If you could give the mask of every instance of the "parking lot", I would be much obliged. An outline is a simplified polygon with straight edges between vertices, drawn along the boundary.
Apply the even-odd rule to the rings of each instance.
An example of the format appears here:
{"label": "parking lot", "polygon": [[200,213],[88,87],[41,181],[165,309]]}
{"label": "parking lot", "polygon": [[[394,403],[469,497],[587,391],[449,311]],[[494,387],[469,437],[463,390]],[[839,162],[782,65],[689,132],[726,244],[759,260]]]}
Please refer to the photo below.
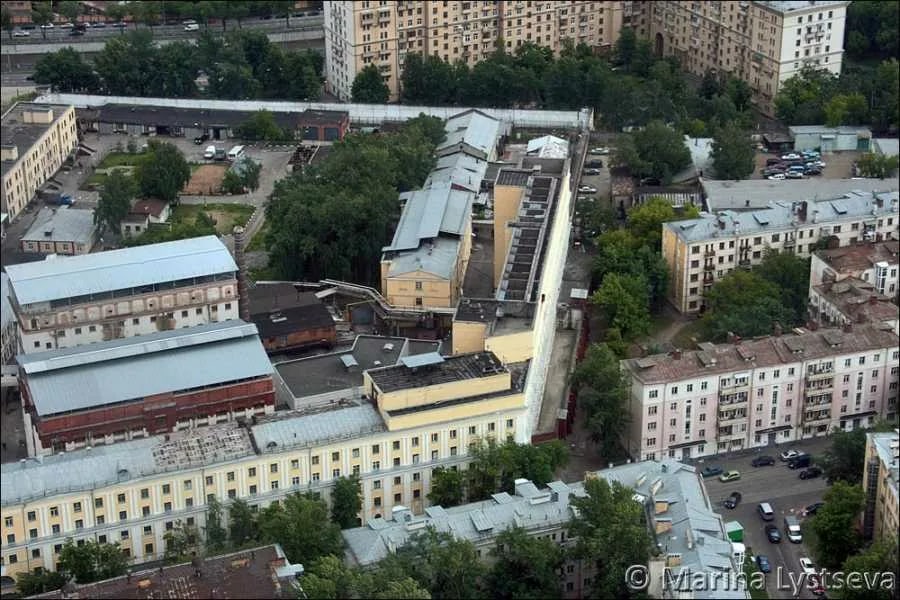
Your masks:
{"label": "parking lot", "polygon": [[[860,153],[856,151],[843,151],[839,152],[832,152],[821,154],[821,160],[827,164],[821,174],[816,176],[806,177],[804,179],[847,179],[853,177],[852,168],[853,163],[858,160]],[[763,179],[762,170],[766,168],[766,163],[767,159],[778,158],[782,153],[757,152],[755,156],[755,165],[754,172],[750,175],[749,179]]]}
{"label": "parking lot", "polygon": [[[783,517],[794,514],[803,523],[802,510],[808,505],[822,500],[827,487],[824,477],[807,480],[799,479],[800,470],[791,470],[777,455],[788,448],[795,448],[819,457],[829,444],[827,437],[789,445],[774,446],[761,452],[721,461],[713,459],[705,461],[706,465],[721,466],[725,471],[736,470],[741,471],[741,480],[722,484],[716,476],[705,480],[709,496],[716,510],[727,521],[737,521],[744,527],[744,542],[750,555],[762,554],[768,557],[773,571],[766,576],[766,588],[770,598],[794,598],[791,579],[799,580],[801,572],[798,561],[802,557],[816,558],[805,542],[793,543],[787,541]],[[776,518],[771,522],[782,532],[783,542],[775,544],[769,542],[764,531],[765,523],[757,512],[759,502],[768,502],[773,508]],[[759,454],[776,457],[776,465],[753,468],[750,461]],[[733,510],[726,509],[721,503],[735,490],[742,494],[741,504]],[[809,590],[802,590],[800,598],[816,598]]]}

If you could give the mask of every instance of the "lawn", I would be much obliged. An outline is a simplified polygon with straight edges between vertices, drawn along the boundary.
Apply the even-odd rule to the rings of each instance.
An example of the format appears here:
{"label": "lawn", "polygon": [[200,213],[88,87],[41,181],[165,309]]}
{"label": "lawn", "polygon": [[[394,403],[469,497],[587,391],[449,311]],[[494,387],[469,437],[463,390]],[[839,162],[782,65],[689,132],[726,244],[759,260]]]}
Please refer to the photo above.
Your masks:
{"label": "lawn", "polygon": [[269,229],[269,221],[264,221],[262,226],[257,231],[246,248],[246,251],[265,251],[266,249],[265,244],[264,246],[265,237],[268,233]]}
{"label": "lawn", "polygon": [[204,212],[216,222],[216,229],[218,234],[231,234],[235,225],[244,225],[255,208],[251,206],[240,204],[206,204],[202,205],[188,204],[181,204],[175,208],[171,221],[173,225],[184,222],[189,222],[193,223],[200,212]]}
{"label": "lawn", "polygon": [[132,154],[125,152],[114,152],[116,151],[108,153],[97,167],[98,170],[107,169],[111,167],[124,166],[136,166],[141,156],[140,154]]}

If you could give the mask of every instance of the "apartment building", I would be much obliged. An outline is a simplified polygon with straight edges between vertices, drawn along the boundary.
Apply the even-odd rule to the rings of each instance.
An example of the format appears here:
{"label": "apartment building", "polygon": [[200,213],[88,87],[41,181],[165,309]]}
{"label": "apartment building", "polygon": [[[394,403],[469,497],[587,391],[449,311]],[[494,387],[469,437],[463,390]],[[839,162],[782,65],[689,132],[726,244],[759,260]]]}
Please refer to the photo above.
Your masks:
{"label": "apartment building", "polygon": [[792,252],[801,257],[809,256],[820,240],[827,239],[831,245],[847,246],[853,243],[899,239],[900,211],[898,207],[898,192],[877,193],[856,191],[840,196],[796,202],[771,201],[769,208],[750,211],[724,210],[693,219],[664,223],[662,230],[662,251],[670,273],[669,300],[680,312],[697,313],[704,305],[704,293],[718,280],[735,268],[748,268],[761,262],[767,250]]}
{"label": "apartment building", "polygon": [[30,456],[162,434],[242,417],[274,413],[275,399],[271,365],[254,326],[238,319],[63,349],[19,355],[19,386],[25,411],[26,440]]}
{"label": "apartment building", "polygon": [[202,237],[78,256],[57,258],[5,267],[12,287],[10,299],[18,322],[21,352],[26,353],[65,348],[238,318],[237,266],[228,250],[216,236]]}
{"label": "apartment building", "polygon": [[0,205],[0,211],[8,213],[10,220],[15,219],[45,182],[54,175],[75,149],[78,143],[74,106],[18,102],[5,112],[0,120]]}
{"label": "apartment building", "polygon": [[900,484],[900,430],[896,429],[892,432],[874,433],[867,434],[866,449],[866,458],[863,477],[863,488],[866,494],[866,501],[863,518],[863,534],[866,539],[896,541],[900,524],[900,493],[897,488]]}
{"label": "apartment building", "polygon": [[[249,422],[233,422],[40,457],[1,466],[0,513],[3,520],[0,553],[9,576],[39,567],[55,570],[58,553],[67,538],[117,542],[136,563],[162,558],[165,534],[178,519],[203,528],[207,503],[212,495],[224,501],[241,497],[259,508],[296,491],[328,494],[335,478],[357,473],[362,481],[363,504],[360,523],[389,514],[398,504],[410,508],[415,515],[423,513],[433,468],[465,465],[470,445],[492,438],[502,441],[526,429],[522,366],[504,367],[494,355],[483,353],[444,358],[440,364],[409,363],[370,371],[367,384],[372,400],[336,402],[317,410],[278,413]],[[429,406],[426,396],[437,397]]]}
{"label": "apartment building", "polygon": [[343,100],[350,100],[352,84],[357,73],[370,64],[376,65],[389,89],[391,102],[399,98],[401,74],[406,55],[412,53],[435,56],[452,63],[461,61],[471,66],[493,54],[501,38],[505,43],[505,50],[511,53],[524,43],[531,42],[551,48],[557,55],[568,39],[576,44],[583,43],[596,50],[608,50],[616,41],[622,28],[626,2],[608,1],[473,1],[469,2],[425,0],[396,2],[378,1],[345,2],[341,1],[324,1],[324,21],[326,52],[326,83],[328,91]]}
{"label": "apartment building", "polygon": [[841,72],[846,11],[850,1],[758,1],[724,2],[676,1],[640,2],[646,28],[637,31],[651,40],[657,54],[677,57],[685,69],[699,76],[709,71],[725,74],[729,73],[747,82],[754,91],[754,99],[758,107],[769,114],[774,114],[774,99],[782,83],[799,72],[806,66],[827,70],[836,75]]}
{"label": "apartment building", "polygon": [[900,311],[896,302],[898,287],[898,256],[900,241],[884,241],[816,251],[811,257],[809,299],[810,318],[826,325],[841,325],[845,323],[866,322],[885,322],[892,326],[896,332],[900,332]]}
{"label": "apartment building", "polygon": [[[499,492],[489,500],[453,507],[429,506],[424,515],[416,516],[403,506],[395,506],[390,519],[371,520],[365,527],[343,530],[349,563],[366,567],[376,563],[428,526],[472,543],[479,559],[490,560],[499,535],[509,528],[520,527],[530,536],[550,540],[565,548],[571,547],[574,540],[569,535],[569,526],[576,513],[573,500],[587,496],[584,482],[566,483],[555,480],[542,489],[526,478],[515,481],[514,493]],[[681,572],[716,572],[720,574],[738,572],[740,563],[735,561],[734,548],[726,535],[722,517],[716,513],[694,468],[671,460],[633,463],[585,474],[586,479],[601,478],[611,483],[617,482],[634,490],[634,501],[641,504],[647,517],[647,525],[656,547],[662,549],[662,556],[654,559],[649,558],[651,597],[675,597],[677,590],[675,582]],[[569,558],[563,565],[560,580],[562,596],[568,598],[582,598],[590,596],[593,567],[581,560]],[[716,598],[744,598],[746,594],[739,590],[716,590]],[[661,578],[663,566],[668,567],[671,577]]]}
{"label": "apartment building", "polygon": [[867,324],[779,335],[722,344],[702,343],[699,350],[656,355],[622,361],[622,367],[631,377],[630,413],[633,420],[624,442],[632,457],[643,461],[665,456],[686,459],[825,435],[836,427],[844,431],[870,426],[880,417],[892,421],[897,418],[898,379],[900,375],[898,335],[880,325]]}

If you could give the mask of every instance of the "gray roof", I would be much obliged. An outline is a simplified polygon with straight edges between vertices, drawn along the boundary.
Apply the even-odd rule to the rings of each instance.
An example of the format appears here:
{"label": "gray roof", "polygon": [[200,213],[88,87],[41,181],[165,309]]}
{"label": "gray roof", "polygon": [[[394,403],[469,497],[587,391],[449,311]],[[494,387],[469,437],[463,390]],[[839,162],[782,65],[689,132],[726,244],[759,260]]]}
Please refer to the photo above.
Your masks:
{"label": "gray roof", "polygon": [[216,236],[201,237],[71,257],[64,257],[6,267],[15,296],[20,305],[24,305],[163,282],[237,271],[237,267],[230,253]]}
{"label": "gray roof", "polygon": [[446,139],[435,149],[438,154],[445,150],[465,145],[487,158],[491,155],[498,140],[501,132],[501,122],[494,118],[476,109],[471,109],[449,117],[445,123]]}
{"label": "gray roof", "polygon": [[456,152],[439,158],[436,166],[425,182],[423,189],[448,182],[451,184],[477,193],[480,189],[481,183],[485,176],[489,164],[488,162],[461,152]]}
{"label": "gray roof", "polygon": [[887,156],[895,156],[900,155],[900,139],[896,138],[875,138],[873,141],[873,146],[876,151]]}
{"label": "gray roof", "polygon": [[[5,175],[19,160],[23,159],[27,152],[38,139],[68,110],[69,106],[65,105],[24,102],[19,102],[12,106],[2,117],[2,125],[0,125],[0,141],[5,146],[16,146],[18,151],[18,158],[14,160],[5,160],[0,163],[0,174]],[[43,124],[25,123],[23,113],[27,110],[46,110],[53,109],[53,121],[49,124]]]}
{"label": "gray roof", "polygon": [[[746,212],[727,210],[721,211],[716,215],[706,215],[693,219],[665,223],[663,226],[674,232],[686,242],[695,242],[721,237],[788,230],[798,227],[813,227],[814,212],[818,211],[815,226],[819,227],[830,222],[838,223],[846,220],[875,217],[890,214],[898,214],[897,206],[891,203],[898,199],[898,192],[889,192],[878,194],[859,192],[850,192],[842,196],[833,196],[827,199],[808,201],[806,222],[800,221],[794,213],[790,202],[771,202],[769,208]],[[876,198],[881,200],[882,207],[876,205]]]}
{"label": "gray roof", "polygon": [[773,200],[790,202],[837,197],[852,191],[871,192],[887,192],[900,190],[900,180],[896,177],[885,179],[835,179],[812,178],[797,180],[772,181],[764,179],[734,181],[712,180],[704,179],[702,183],[709,211],[730,209],[741,210],[748,209],[767,208]]}
{"label": "gray roof", "polygon": [[536,154],[541,157],[548,158],[566,158],[568,155],[569,145],[567,141],[561,138],[551,135],[546,135],[541,137],[530,140],[527,145],[526,154]]}
{"label": "gray roof", "polygon": [[26,378],[31,398],[39,415],[49,415],[81,410],[140,399],[148,396],[272,374],[272,367],[258,337],[255,325],[237,321],[226,321],[83,346],[17,356],[17,360]]}
{"label": "gray roof", "polygon": [[9,279],[5,271],[0,272],[0,310],[0,317],[2,317],[2,322],[0,322],[0,328],[5,328],[10,323],[15,321],[15,315],[9,300],[10,287],[9,284]]}
{"label": "gray roof", "polygon": [[248,431],[234,423],[224,425],[207,427],[172,433],[165,438],[157,436],[51,455],[0,466],[3,484],[0,488],[0,504],[7,505],[53,495],[93,489],[151,475],[223,462],[254,454]]}
{"label": "gray roof", "polygon": [[299,416],[295,413],[287,413],[273,417],[262,418],[258,424],[250,428],[261,452],[269,453],[280,452],[288,448],[307,447],[334,440],[362,437],[371,433],[385,430],[384,422],[375,406],[367,402],[360,405],[341,408],[318,413]]}
{"label": "gray roof", "polygon": [[20,240],[24,242],[69,242],[77,244],[93,245],[96,228],[94,221],[94,211],[65,207],[58,208],[44,207],[40,209],[32,225]]}
{"label": "gray roof", "polygon": [[861,126],[848,126],[830,127],[823,125],[800,125],[798,126],[790,126],[788,129],[792,136],[801,135],[829,134],[836,135],[851,135],[866,134],[871,135],[871,129]]}
{"label": "gray roof", "polygon": [[875,448],[880,460],[888,468],[888,475],[887,479],[889,484],[893,489],[894,495],[897,496],[900,483],[900,461],[898,461],[896,444],[900,441],[900,430],[895,429],[894,431],[888,432],[871,433],[867,434]]}
{"label": "gray roof", "polygon": [[759,4],[763,5],[780,12],[789,12],[798,10],[830,8],[840,5],[845,5],[849,4],[849,0],[840,0],[836,1],[828,0],[820,0],[815,2],[811,2],[804,0],[771,0],[767,1],[755,2]]}
{"label": "gray roof", "polygon": [[[497,493],[490,500],[453,507],[427,507],[426,514],[399,521],[382,519],[370,520],[367,526],[342,531],[350,558],[359,565],[373,564],[404,545],[414,533],[429,526],[477,544],[491,544],[502,531],[515,526],[530,529],[544,529],[565,524],[574,516],[570,499],[586,496],[584,483],[551,482],[545,489],[539,489],[528,480],[517,480],[515,494]],[[596,472],[596,476],[612,481],[617,481],[635,491],[635,499],[644,502],[666,503],[665,510],[657,514],[648,509],[651,536],[655,530],[655,521],[671,521],[672,529],[660,535],[658,540],[664,552],[681,555],[681,564],[673,570],[688,569],[692,572],[718,572],[735,568],[731,561],[732,547],[726,535],[722,518],[714,512],[701,480],[694,468],[671,460],[661,462],[649,461],[628,464]],[[718,591],[711,593],[698,592],[697,598],[744,598],[746,594]]]}

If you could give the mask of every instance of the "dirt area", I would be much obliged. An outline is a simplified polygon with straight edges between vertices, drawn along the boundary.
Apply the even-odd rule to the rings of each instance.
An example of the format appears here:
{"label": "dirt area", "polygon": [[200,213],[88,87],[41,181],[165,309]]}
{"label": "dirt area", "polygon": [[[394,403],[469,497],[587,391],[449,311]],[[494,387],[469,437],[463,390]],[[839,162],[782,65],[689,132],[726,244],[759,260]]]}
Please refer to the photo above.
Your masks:
{"label": "dirt area", "polygon": [[[853,163],[859,159],[861,153],[857,151],[842,151],[827,153],[822,156],[822,161],[827,164],[821,175],[809,178],[840,179],[847,179],[853,177],[852,170]],[[763,179],[762,171],[766,166],[766,160],[779,157],[777,153],[758,152],[755,157],[755,168],[749,179]]]}
{"label": "dirt area", "polygon": [[187,195],[211,195],[216,194],[220,190],[221,184],[228,167],[226,165],[210,164],[200,166],[194,171],[190,179],[182,192]]}

